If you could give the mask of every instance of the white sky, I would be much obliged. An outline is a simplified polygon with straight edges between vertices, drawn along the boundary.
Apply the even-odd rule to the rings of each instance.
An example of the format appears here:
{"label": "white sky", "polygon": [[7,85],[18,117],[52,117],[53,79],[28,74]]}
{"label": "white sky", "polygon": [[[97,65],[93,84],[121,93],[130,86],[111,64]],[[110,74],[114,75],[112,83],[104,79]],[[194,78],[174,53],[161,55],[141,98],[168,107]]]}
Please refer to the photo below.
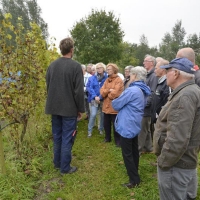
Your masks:
{"label": "white sky", "polygon": [[55,0],[57,1],[49,0],[37,0],[38,5],[42,8],[42,17],[48,25],[48,30],[51,37],[56,37],[56,44],[58,45],[61,39],[65,38],[66,36],[70,36],[69,31],[77,21],[89,15],[92,9],[99,10],[113,11],[114,15],[120,19],[121,24],[121,28],[125,33],[124,41],[131,43],[139,43],[140,36],[143,34],[147,37],[150,47],[158,45],[166,32],[171,32],[177,20],[182,20],[182,25],[185,29],[187,34],[197,33],[199,36],[200,30],[200,0],[70,0]]}

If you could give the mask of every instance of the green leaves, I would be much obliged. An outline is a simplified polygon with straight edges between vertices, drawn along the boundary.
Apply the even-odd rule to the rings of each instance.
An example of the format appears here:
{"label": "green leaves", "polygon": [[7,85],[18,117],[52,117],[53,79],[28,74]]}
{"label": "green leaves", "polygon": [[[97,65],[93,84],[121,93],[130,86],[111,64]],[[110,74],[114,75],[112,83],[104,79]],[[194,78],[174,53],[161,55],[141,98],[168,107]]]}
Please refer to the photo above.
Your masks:
{"label": "green leaves", "polygon": [[[1,48],[0,55],[0,64],[1,74],[0,89],[1,115],[0,117],[8,122],[14,122],[18,123],[23,128],[19,128],[14,129],[16,135],[19,135],[14,138],[20,141],[15,141],[17,145],[17,148],[19,148],[25,134],[28,121],[38,103],[45,100],[45,69],[49,63],[49,61],[46,55],[47,55],[46,43],[43,38],[42,33],[38,25],[34,23],[29,24],[32,29],[26,30],[22,24],[22,20],[20,18],[15,29],[12,28],[13,26],[11,22],[12,17],[10,14],[6,14],[1,24],[0,39],[0,44]],[[14,35],[15,43],[17,48],[13,48],[13,45],[9,42],[12,36],[10,35]]]}
{"label": "green leaves", "polygon": [[122,41],[124,33],[121,29],[119,19],[115,17],[112,12],[107,12],[103,10],[98,11],[96,10],[92,10],[91,14],[81,20],[75,24],[70,32],[75,42],[75,57],[79,62],[84,63],[91,63],[103,62],[106,64],[109,62],[114,62],[120,59],[122,50],[120,45]]}

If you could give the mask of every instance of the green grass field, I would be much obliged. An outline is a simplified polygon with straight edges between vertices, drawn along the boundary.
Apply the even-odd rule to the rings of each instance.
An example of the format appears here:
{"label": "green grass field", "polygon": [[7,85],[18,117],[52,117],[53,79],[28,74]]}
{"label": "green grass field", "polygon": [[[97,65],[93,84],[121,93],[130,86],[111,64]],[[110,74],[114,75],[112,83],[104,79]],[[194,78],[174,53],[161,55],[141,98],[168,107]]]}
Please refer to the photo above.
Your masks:
{"label": "green grass field", "polygon": [[23,158],[18,159],[10,137],[8,133],[9,129],[3,131],[4,139],[4,145],[6,161],[6,166],[7,174],[0,176],[0,200],[6,200],[13,199],[26,200],[30,199],[39,200],[94,200],[98,199],[107,200],[158,200],[159,198],[156,174],[156,167],[150,165],[151,162],[155,162],[156,158],[154,154],[143,154],[140,158],[139,172],[141,177],[141,184],[136,188],[132,189],[124,188],[121,184],[128,182],[128,178],[121,154],[121,149],[116,147],[114,142],[108,143],[103,143],[104,136],[99,134],[96,127],[95,127],[91,138],[87,138],[87,120],[81,120],[78,124],[78,134],[73,149],[73,154],[72,165],[78,167],[78,171],[73,174],[68,174],[61,176],[59,171],[53,168],[52,159],[52,140],[50,122],[50,118],[44,117],[43,121],[38,122],[37,129],[33,129],[35,122],[30,123],[23,150],[24,151]]}

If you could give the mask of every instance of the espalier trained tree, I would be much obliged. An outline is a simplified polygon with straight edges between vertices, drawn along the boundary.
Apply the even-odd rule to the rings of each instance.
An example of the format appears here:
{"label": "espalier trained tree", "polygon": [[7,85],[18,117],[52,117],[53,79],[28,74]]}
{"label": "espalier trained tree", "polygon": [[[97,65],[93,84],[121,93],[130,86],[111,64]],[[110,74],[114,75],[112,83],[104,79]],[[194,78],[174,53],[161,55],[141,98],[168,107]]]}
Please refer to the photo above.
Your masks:
{"label": "espalier trained tree", "polygon": [[[18,18],[17,26],[13,26],[11,22],[12,17],[11,14],[5,14],[3,20],[1,21],[0,36],[0,118],[7,124],[13,124],[10,133],[18,151],[18,155],[20,156],[20,147],[25,135],[28,121],[36,106],[42,101],[44,101],[45,95],[45,67],[49,64],[46,58],[46,43],[43,38],[41,31],[37,24],[33,23],[30,24],[31,28],[24,35],[24,28],[22,25],[22,19]],[[15,36],[16,47],[15,49],[10,41],[12,37],[9,33],[12,32]],[[1,157],[4,153],[0,152]],[[1,162],[3,158],[0,158]]]}

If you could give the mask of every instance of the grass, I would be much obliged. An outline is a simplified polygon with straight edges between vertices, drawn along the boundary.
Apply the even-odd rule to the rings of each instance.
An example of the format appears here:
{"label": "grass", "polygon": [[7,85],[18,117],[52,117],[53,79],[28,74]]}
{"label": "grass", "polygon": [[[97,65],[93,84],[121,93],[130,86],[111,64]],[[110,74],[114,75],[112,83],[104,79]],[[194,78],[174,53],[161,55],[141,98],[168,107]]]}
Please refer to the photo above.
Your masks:
{"label": "grass", "polygon": [[91,138],[87,138],[87,121],[83,120],[78,123],[78,134],[72,152],[73,154],[72,165],[78,167],[78,171],[73,174],[69,174],[61,176],[59,171],[53,168],[52,159],[52,143],[50,121],[49,117],[43,116],[43,120],[39,120],[37,126],[34,118],[30,124],[24,145],[24,154],[22,159],[16,159],[16,154],[10,137],[4,130],[4,146],[6,158],[6,163],[7,175],[0,175],[0,200],[7,200],[11,199],[20,200],[30,199],[39,200],[92,200],[96,199],[105,200],[158,200],[159,196],[158,192],[157,179],[153,176],[156,172],[156,167],[151,166],[149,162],[155,162],[156,158],[154,154],[143,154],[140,158],[139,172],[141,177],[141,183],[139,187],[132,189],[128,189],[121,186],[121,184],[127,182],[128,178],[122,157],[120,148],[115,147],[114,142],[108,143],[103,143],[104,136],[99,134],[97,128],[95,127]]}

